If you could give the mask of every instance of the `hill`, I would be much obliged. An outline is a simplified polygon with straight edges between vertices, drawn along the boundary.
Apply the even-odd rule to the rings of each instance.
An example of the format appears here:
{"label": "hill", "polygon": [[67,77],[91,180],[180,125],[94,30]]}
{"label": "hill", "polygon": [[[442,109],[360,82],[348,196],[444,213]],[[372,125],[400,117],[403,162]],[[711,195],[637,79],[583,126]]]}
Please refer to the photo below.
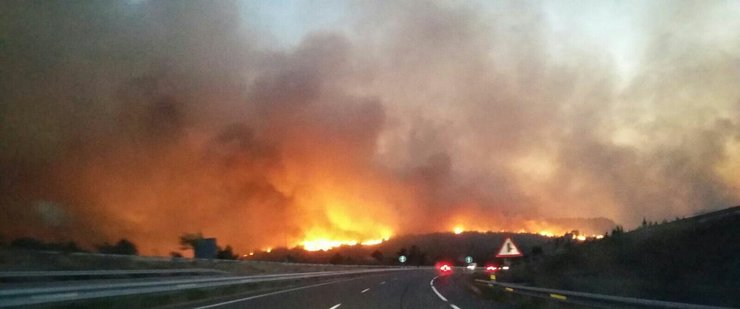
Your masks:
{"label": "hill", "polygon": [[571,290],[693,303],[740,306],[740,296],[737,292],[740,287],[740,210],[738,206],[723,210],[662,224],[647,224],[633,231],[625,232],[616,227],[605,239],[576,243],[565,237],[556,239],[546,245],[541,255],[524,258],[505,279],[529,283],[536,286]]}

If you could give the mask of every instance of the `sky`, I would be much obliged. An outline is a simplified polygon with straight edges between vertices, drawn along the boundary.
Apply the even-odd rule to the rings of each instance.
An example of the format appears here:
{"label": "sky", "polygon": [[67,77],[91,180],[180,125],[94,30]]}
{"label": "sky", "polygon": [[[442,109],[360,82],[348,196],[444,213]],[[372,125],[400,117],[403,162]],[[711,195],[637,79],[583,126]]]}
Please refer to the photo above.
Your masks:
{"label": "sky", "polygon": [[455,227],[479,231],[498,230],[559,233],[573,229],[600,235],[613,224],[635,227],[644,219],[659,221],[740,205],[740,18],[739,1],[221,1],[136,1],[62,2],[4,1],[0,6],[0,236],[7,240],[22,236],[75,241],[88,245],[129,237],[148,254],[164,254],[177,249],[177,237],[183,233],[202,232],[241,251],[316,241],[373,241],[402,234],[450,231]]}

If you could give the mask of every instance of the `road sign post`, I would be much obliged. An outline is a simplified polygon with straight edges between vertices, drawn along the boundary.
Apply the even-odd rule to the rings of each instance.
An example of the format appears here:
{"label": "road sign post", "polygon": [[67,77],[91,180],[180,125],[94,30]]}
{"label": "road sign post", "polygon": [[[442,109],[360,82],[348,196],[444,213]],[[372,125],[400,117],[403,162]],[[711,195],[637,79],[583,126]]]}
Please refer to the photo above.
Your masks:
{"label": "road sign post", "polygon": [[507,237],[498,252],[496,256],[498,258],[505,258],[505,264],[509,257],[510,258],[519,257],[523,256],[522,252],[518,248],[510,237]]}

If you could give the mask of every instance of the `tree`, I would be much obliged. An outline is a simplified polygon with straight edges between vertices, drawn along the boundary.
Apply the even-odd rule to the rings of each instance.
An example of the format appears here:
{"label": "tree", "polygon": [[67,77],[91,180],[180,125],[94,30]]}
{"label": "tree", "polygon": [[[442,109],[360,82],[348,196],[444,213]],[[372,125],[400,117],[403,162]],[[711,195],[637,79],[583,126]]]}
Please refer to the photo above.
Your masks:
{"label": "tree", "polygon": [[11,247],[24,249],[31,250],[46,250],[50,251],[73,252],[87,252],[78,246],[75,242],[71,241],[55,243],[55,242],[46,243],[46,242],[33,238],[27,237],[24,237],[13,240],[10,245]]}
{"label": "tree", "polygon": [[11,243],[11,247],[24,249],[35,250],[45,250],[45,244],[40,240],[33,238],[27,237],[24,237],[13,240]]}
{"label": "tree", "polygon": [[373,257],[377,262],[382,263],[384,258],[382,251],[376,250],[371,253],[371,257]]}
{"label": "tree", "polygon": [[624,232],[624,230],[622,226],[621,225],[617,225],[612,231],[611,233],[611,237],[613,238],[617,238],[621,236]]}
{"label": "tree", "polygon": [[533,256],[538,256],[543,254],[543,250],[541,246],[534,246],[531,251]]}
{"label": "tree", "polygon": [[229,244],[223,249],[219,248],[218,247],[216,259],[236,260],[238,256],[238,255],[234,253],[232,248]]}
{"label": "tree", "polygon": [[403,256],[407,256],[408,254],[407,255],[407,250],[406,248],[402,248],[402,250],[401,248],[397,254],[398,257]]}
{"label": "tree", "polygon": [[109,254],[132,255],[138,255],[138,250],[135,244],[124,238],[120,240],[114,245],[106,243],[96,246],[100,253]]}
{"label": "tree", "polygon": [[203,240],[204,238],[201,232],[197,232],[199,233],[185,233],[181,235],[179,240],[181,247],[182,250],[194,250],[198,241]]}
{"label": "tree", "polygon": [[408,258],[409,265],[421,265],[423,261],[422,260],[422,254],[418,246],[414,245],[412,245],[409,253]]}
{"label": "tree", "polygon": [[339,253],[336,253],[331,257],[330,262],[332,264],[340,264],[344,261],[344,257]]}

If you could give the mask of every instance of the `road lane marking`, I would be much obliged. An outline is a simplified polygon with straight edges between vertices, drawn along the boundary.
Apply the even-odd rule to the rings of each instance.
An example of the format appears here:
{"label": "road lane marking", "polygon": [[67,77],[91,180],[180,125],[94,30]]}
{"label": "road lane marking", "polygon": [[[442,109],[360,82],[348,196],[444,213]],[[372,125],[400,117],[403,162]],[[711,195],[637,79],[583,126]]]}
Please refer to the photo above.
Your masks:
{"label": "road lane marking", "polygon": [[370,288],[367,288],[363,290],[362,289],[361,293],[364,293],[370,290]]}
{"label": "road lane marking", "polygon": [[346,279],[323,283],[300,287],[284,290],[272,292],[264,294],[252,296],[244,298],[228,301],[214,304],[198,307],[195,309],[203,309],[216,307],[231,304],[250,300],[263,297],[268,296],[290,292],[305,289],[321,286],[337,283],[348,281],[355,280],[362,278],[361,276],[356,278]]}
{"label": "road lane marking", "polygon": [[561,300],[567,300],[567,297],[563,295],[557,294],[550,294],[550,297]]}
{"label": "road lane marking", "polygon": [[382,285],[386,283],[386,281],[382,281],[379,285]]}
{"label": "road lane marking", "polygon": [[194,284],[180,284],[175,287],[180,288],[190,288],[195,287],[198,285]]}
{"label": "road lane marking", "polygon": [[31,299],[49,299],[68,298],[77,297],[79,293],[74,292],[72,293],[61,293],[51,294],[37,295],[31,296]]}
{"label": "road lane marking", "polygon": [[436,276],[438,277],[434,277],[430,282],[430,285],[434,293],[442,300],[446,302],[448,302],[448,301],[444,296],[440,294],[434,286],[434,280],[440,276]]}
{"label": "road lane marking", "polygon": [[335,309],[341,306],[341,303],[340,303],[338,304],[337,304],[329,308],[330,309]]}
{"label": "road lane marking", "polygon": [[450,304],[451,308],[456,309],[461,309],[461,308],[453,304]]}
{"label": "road lane marking", "polygon": [[512,288],[506,287],[505,290],[509,292],[514,292],[514,289]]}

